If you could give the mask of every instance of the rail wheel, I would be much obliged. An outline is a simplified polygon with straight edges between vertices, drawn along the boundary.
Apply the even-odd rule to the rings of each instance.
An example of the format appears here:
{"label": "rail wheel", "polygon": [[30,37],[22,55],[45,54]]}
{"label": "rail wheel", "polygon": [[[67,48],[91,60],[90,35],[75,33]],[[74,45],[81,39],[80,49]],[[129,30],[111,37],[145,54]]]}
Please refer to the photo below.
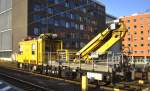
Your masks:
{"label": "rail wheel", "polygon": [[20,68],[24,67],[23,66],[22,63],[17,63],[17,67]]}

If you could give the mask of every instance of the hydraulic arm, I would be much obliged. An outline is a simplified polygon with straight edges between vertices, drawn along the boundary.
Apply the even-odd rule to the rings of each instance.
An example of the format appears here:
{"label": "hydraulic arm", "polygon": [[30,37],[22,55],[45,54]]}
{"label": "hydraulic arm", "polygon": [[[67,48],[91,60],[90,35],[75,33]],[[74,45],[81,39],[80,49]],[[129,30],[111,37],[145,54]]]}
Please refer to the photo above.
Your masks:
{"label": "hydraulic arm", "polygon": [[91,60],[91,56],[90,54],[91,52],[95,52],[99,55],[101,55],[105,53],[106,53],[106,51],[110,48],[124,36],[127,31],[125,26],[123,22],[118,22],[120,23],[116,23],[109,25],[111,26],[107,28],[107,29],[100,33],[95,37],[86,45],[76,54],[85,60],[87,61]]}

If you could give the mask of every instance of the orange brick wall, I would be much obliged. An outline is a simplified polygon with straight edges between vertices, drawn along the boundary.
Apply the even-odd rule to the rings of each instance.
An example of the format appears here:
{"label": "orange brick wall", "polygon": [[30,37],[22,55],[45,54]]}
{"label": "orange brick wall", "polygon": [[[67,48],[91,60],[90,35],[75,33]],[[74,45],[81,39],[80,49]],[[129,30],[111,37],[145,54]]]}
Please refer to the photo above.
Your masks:
{"label": "orange brick wall", "polygon": [[123,17],[122,19],[125,23],[128,30],[127,34],[126,35],[123,40],[122,45],[123,43],[122,48],[122,49],[128,51],[130,50],[131,52],[130,56],[150,56],[150,13],[146,13],[144,14],[140,14],[128,16]]}

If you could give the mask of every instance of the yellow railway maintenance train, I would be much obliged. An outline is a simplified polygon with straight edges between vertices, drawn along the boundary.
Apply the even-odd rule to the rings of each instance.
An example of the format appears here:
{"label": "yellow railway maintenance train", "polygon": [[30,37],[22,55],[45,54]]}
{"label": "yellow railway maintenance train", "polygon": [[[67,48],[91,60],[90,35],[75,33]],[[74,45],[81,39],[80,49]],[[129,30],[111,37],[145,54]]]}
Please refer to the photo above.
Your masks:
{"label": "yellow railway maintenance train", "polygon": [[[51,52],[57,52],[57,50],[61,50],[62,48],[62,41],[58,39],[57,40],[57,35],[55,34],[41,34],[38,38],[30,39],[32,40],[27,40],[19,42],[19,53],[17,55],[18,66],[20,67],[24,67],[31,66],[28,68],[32,69],[33,67],[42,66],[46,65],[47,64],[49,59],[48,58],[49,55],[46,53]],[[51,57],[54,61],[55,60],[57,59],[57,55],[55,55],[57,54],[51,55]]]}
{"label": "yellow railway maintenance train", "polygon": [[[120,77],[124,79],[131,79],[132,75],[131,76],[131,71],[127,60],[124,61],[120,60],[116,65],[114,62],[111,71],[107,72],[101,72],[101,69],[105,69],[106,68],[101,68],[100,69],[101,65],[97,67],[96,71],[92,70],[88,70],[86,69],[90,66],[85,64],[84,65],[85,69],[80,66],[82,65],[75,66],[76,64],[71,65],[70,62],[73,62],[73,60],[77,60],[81,63],[81,60],[87,62],[92,60],[93,59],[91,54],[93,51],[96,55],[96,57],[101,57],[101,55],[106,54],[107,54],[107,50],[110,48],[122,38],[123,38],[127,31],[125,26],[123,22],[118,21],[113,24],[105,30],[101,32],[79,51],[75,53],[70,54],[67,49],[63,49],[63,44],[61,40],[59,40],[55,34],[43,34],[37,38],[35,39],[25,41],[21,41],[19,44],[20,50],[17,56],[18,67],[35,71],[48,74],[51,76],[56,76],[63,77],[71,79],[80,79],[83,74],[85,75],[86,74],[89,79],[93,79],[99,82],[99,81],[106,82],[115,81],[114,77]],[[67,62],[69,66],[64,65],[60,65],[63,63],[61,62]],[[58,63],[53,63],[55,61]],[[76,67],[75,69],[73,68]]]}

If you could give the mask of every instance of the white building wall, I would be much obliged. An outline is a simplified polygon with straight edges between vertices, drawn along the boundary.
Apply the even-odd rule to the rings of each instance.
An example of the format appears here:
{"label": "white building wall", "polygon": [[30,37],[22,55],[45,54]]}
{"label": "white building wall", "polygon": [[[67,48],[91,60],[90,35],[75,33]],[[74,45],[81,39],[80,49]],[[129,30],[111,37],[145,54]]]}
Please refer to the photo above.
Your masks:
{"label": "white building wall", "polygon": [[12,0],[0,0],[0,57],[6,57],[10,56],[10,54],[12,50]]}

